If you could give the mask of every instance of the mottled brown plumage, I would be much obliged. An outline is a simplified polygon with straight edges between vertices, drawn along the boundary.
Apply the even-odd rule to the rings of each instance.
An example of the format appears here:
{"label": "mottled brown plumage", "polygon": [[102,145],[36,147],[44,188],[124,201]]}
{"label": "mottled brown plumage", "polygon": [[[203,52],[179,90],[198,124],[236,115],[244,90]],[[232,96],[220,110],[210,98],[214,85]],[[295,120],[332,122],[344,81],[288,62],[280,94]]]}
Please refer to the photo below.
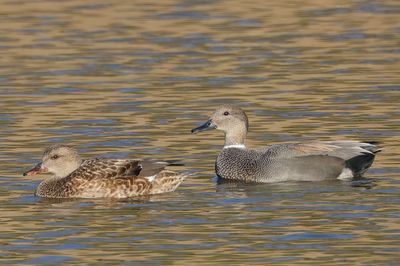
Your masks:
{"label": "mottled brown plumage", "polygon": [[35,193],[38,196],[50,198],[96,198],[100,197],[117,198],[126,198],[174,191],[181,182],[185,179],[186,175],[173,172],[165,169],[168,163],[149,159],[141,160],[119,159],[97,159],[81,160],[75,149],[64,145],[53,145],[46,149],[41,162],[23,175],[31,175],[39,173],[51,172],[55,175],[46,179],[40,183]]}

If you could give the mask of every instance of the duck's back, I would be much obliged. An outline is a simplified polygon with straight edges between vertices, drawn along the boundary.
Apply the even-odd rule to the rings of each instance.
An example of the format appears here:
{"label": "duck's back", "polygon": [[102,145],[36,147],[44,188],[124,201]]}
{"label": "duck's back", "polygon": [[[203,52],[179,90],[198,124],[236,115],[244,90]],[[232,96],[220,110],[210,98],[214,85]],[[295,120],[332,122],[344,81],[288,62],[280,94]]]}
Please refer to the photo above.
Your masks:
{"label": "duck's back", "polygon": [[224,148],[219,155],[216,162],[216,174],[222,178],[257,182],[276,182],[292,180],[295,181],[314,181],[339,178],[349,178],[354,176],[358,176],[365,172],[372,163],[375,152],[380,151],[372,144],[350,141],[342,141],[340,142],[314,142],[304,143],[282,144],[274,145],[260,149],[234,148]]}

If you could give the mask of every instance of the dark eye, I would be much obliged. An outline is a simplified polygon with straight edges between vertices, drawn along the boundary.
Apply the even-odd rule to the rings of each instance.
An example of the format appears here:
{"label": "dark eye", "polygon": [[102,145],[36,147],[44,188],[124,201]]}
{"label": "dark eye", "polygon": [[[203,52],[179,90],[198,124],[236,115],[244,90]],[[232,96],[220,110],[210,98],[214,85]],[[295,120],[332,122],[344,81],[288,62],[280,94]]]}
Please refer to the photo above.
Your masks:
{"label": "dark eye", "polygon": [[227,111],[226,110],[223,114],[224,116],[228,116],[230,113]]}
{"label": "dark eye", "polygon": [[53,160],[55,160],[59,158],[59,155],[54,155],[50,158]]}

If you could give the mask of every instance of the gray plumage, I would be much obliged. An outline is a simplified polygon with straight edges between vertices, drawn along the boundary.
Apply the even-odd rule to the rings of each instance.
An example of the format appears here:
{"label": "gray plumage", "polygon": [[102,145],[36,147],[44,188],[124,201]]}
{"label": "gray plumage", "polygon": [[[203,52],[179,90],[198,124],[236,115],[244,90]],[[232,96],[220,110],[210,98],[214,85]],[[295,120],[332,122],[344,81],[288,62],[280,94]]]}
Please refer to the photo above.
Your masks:
{"label": "gray plumage", "polygon": [[213,128],[225,131],[225,143],[224,147],[218,156],[215,165],[216,174],[221,178],[253,182],[276,182],[293,180],[294,181],[316,181],[330,179],[347,179],[361,176],[372,164],[376,153],[380,151],[374,144],[355,141],[316,141],[300,143],[279,144],[257,149],[246,148],[244,144],[248,128],[248,120],[246,114],[239,107],[232,105],[223,105],[214,112],[206,124],[192,130],[193,133]]}
{"label": "gray plumage", "polygon": [[75,149],[64,145],[53,145],[45,150],[41,163],[40,163],[23,175],[31,175],[49,172],[54,174],[54,176],[47,178],[40,183],[35,193],[38,196],[50,198],[93,198],[97,197],[120,198],[126,198],[160,193],[173,191],[185,180],[186,175],[176,173],[165,169],[168,163],[149,159],[142,160],[120,159],[94,159],[82,160]]}

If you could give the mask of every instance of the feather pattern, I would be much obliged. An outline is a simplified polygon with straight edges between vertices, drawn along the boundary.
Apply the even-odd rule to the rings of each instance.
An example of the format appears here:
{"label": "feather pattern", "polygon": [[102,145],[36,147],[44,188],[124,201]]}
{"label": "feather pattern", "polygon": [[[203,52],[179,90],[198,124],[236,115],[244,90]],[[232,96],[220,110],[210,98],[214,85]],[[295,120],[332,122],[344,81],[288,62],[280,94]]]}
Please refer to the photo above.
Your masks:
{"label": "feather pattern", "polygon": [[[168,163],[151,159],[140,160],[122,159],[100,159],[100,158],[81,160],[78,156],[76,150],[67,146],[58,145],[52,149],[47,149],[40,164],[41,168],[54,173],[54,176],[46,179],[41,182],[36,190],[35,195],[50,198],[96,198],[100,197],[117,198],[126,198],[174,191],[186,178],[186,174],[181,174],[165,169]],[[37,167],[27,172],[27,175],[35,169],[33,174],[38,173]],[[64,169],[68,166],[71,169]]]}
{"label": "feather pattern", "polygon": [[225,134],[225,145],[219,154],[215,163],[216,174],[222,178],[250,182],[278,182],[291,180],[296,181],[315,181],[329,179],[343,179],[361,177],[373,163],[376,153],[381,150],[373,143],[354,141],[314,141],[299,143],[277,144],[255,149],[245,147],[244,143],[248,129],[248,118],[244,111],[235,105],[222,105],[213,112],[206,123],[192,130],[193,133],[211,129],[223,130]]}

